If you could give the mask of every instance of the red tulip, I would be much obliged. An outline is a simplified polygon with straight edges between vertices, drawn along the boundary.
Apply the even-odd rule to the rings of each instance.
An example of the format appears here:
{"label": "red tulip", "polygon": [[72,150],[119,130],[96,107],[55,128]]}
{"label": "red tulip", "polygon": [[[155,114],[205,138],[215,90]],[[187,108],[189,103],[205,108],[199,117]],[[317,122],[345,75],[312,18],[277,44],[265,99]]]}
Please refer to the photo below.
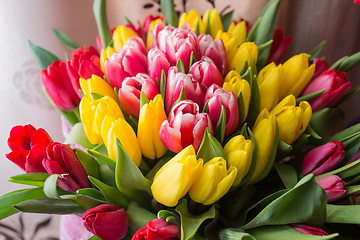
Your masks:
{"label": "red tulip", "polygon": [[100,77],[103,77],[103,73],[100,66],[100,57],[98,52],[92,45],[87,47],[79,47],[76,51],[72,52],[72,58],[66,64],[68,73],[70,77],[74,90],[79,97],[82,98],[82,94],[78,91],[81,89],[79,82],[79,78],[83,78],[86,79],[90,78],[94,74]]}
{"label": "red tulip", "polygon": [[16,164],[27,173],[36,172],[47,172],[42,165],[42,161],[46,154],[46,148],[48,144],[52,142],[52,140],[48,134],[44,129],[40,128],[36,130],[32,125],[29,124],[24,126],[16,126],[11,129],[9,138],[8,139],[8,145],[12,152],[5,154],[7,158]]}
{"label": "red tulip", "polygon": [[333,141],[313,149],[306,155],[303,162],[302,171],[303,175],[306,175],[310,173],[314,174],[316,176],[328,172],[332,170],[344,159],[345,155],[344,147],[342,142],[338,141]]}
{"label": "red tulip", "polygon": [[77,94],[74,89],[66,68],[66,63],[58,61],[54,61],[46,70],[42,70],[41,75],[41,80],[46,91],[53,102],[60,110],[65,111],[73,110],[79,103],[81,98]]}
{"label": "red tulip", "polygon": [[269,63],[274,62],[278,65],[279,63],[280,65],[281,61],[287,50],[290,46],[292,42],[292,36],[289,36],[285,38],[283,38],[283,32],[281,29],[277,28],[276,27],[275,32],[273,38],[273,43],[272,43],[270,51],[267,62]]}
{"label": "red tulip", "polygon": [[163,122],[160,129],[159,136],[160,134],[160,139],[166,147],[170,150],[174,152],[179,152],[186,147],[192,144],[195,150],[197,151],[199,147],[202,140],[205,129],[208,127],[212,135],[213,131],[211,121],[207,113],[199,113],[199,106],[191,100],[182,100],[177,103],[171,110],[168,119]]}
{"label": "red tulip", "polygon": [[127,215],[125,209],[119,207],[115,205],[109,204],[103,204],[88,210],[83,213],[82,219],[84,220],[83,225],[87,230],[103,240],[117,240],[122,239],[126,235],[128,227],[128,222]]}
{"label": "red tulip", "polygon": [[320,75],[313,79],[304,91],[303,95],[305,95],[319,91],[325,88],[325,91],[318,96],[308,101],[311,105],[313,112],[317,111],[324,108],[333,106],[341,100],[341,99],[351,87],[351,83],[347,81],[345,72],[342,72],[336,69],[329,69]]}
{"label": "red tulip", "polygon": [[317,179],[316,180],[316,181],[325,191],[328,197],[328,202],[331,202],[337,200],[341,198],[345,195],[346,191],[344,188],[345,187],[345,183],[339,176],[335,175],[331,175]]}
{"label": "red tulip", "polygon": [[322,60],[319,58],[315,58],[313,61],[313,62],[315,65],[315,71],[313,77],[314,78],[316,77],[325,71],[329,68],[328,63],[326,61]]}
{"label": "red tulip", "polygon": [[146,74],[138,73],[135,77],[131,77],[125,78],[119,91],[119,95],[120,103],[123,109],[127,114],[137,118],[139,117],[140,105],[140,99],[141,91],[143,91],[146,97],[151,101],[160,91],[159,86],[156,80],[153,80],[150,76]]}
{"label": "red tulip", "polygon": [[180,227],[164,220],[164,219],[159,218],[149,221],[145,227],[137,231],[132,238],[132,240],[175,240],[180,239],[181,236],[181,232]]}
{"label": "red tulip", "polygon": [[130,37],[124,46],[116,52],[112,54],[111,58],[105,62],[105,71],[107,78],[109,82],[112,87],[121,88],[122,83],[125,78],[128,77],[134,76],[138,73],[147,73],[147,57],[146,48],[144,43],[141,38],[135,37]]}
{"label": "red tulip", "polygon": [[206,86],[206,88],[204,88],[204,92],[207,90],[205,89],[209,87],[213,84],[215,84],[218,86],[222,86],[224,82],[224,81],[221,74],[218,69],[214,63],[211,59],[207,57],[203,57],[202,60],[195,62],[195,63],[191,68],[191,73],[195,80],[196,80]]}
{"label": "red tulip", "polygon": [[359,4],[360,6],[360,0],[354,0],[355,5],[356,4]]}
{"label": "red tulip", "polygon": [[238,124],[239,120],[238,105],[237,99],[234,93],[228,92],[224,89],[220,87],[213,83],[208,89],[205,96],[204,105],[209,99],[208,106],[208,112],[211,120],[214,127],[216,126],[219,120],[222,106],[225,106],[226,118],[225,136],[227,136],[233,132],[236,128]]}
{"label": "red tulip", "polygon": [[87,175],[84,169],[80,163],[73,150],[67,145],[56,142],[52,142],[47,146],[46,151],[46,157],[44,158],[42,163],[44,167],[49,174],[64,174],[62,177],[58,178],[57,183],[59,187],[67,191],[75,192],[79,189],[89,187],[90,185]]}
{"label": "red tulip", "polygon": [[328,235],[328,233],[323,230],[319,228],[307,225],[301,224],[290,224],[290,228],[291,227],[299,232],[310,235],[316,235],[321,236]]}
{"label": "red tulip", "polygon": [[148,73],[152,79],[156,80],[157,79],[161,80],[161,74],[163,69],[167,74],[170,64],[165,55],[163,52],[156,48],[151,48],[153,49],[150,49],[147,55],[148,71]]}

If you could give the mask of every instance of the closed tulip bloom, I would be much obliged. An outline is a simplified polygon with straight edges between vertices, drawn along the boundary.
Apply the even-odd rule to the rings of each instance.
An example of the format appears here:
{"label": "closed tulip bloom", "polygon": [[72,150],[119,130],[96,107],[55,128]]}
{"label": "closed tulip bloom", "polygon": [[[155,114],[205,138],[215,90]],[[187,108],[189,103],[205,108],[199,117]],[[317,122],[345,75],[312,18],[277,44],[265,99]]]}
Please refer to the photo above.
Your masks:
{"label": "closed tulip bloom", "polygon": [[125,78],[119,91],[119,95],[120,103],[124,111],[129,115],[138,118],[140,109],[140,98],[141,92],[145,92],[144,93],[148,100],[152,100],[160,91],[157,81],[152,79],[149,75],[140,73],[133,77]]}
{"label": "closed tulip bloom", "polygon": [[107,47],[105,48],[107,49],[103,49],[101,50],[100,59],[100,64],[102,72],[105,73],[105,64],[106,60],[110,59],[112,54],[116,51],[110,46],[109,46]]}
{"label": "closed tulip bloom", "polygon": [[212,135],[213,131],[211,121],[207,113],[199,113],[199,106],[195,103],[190,100],[183,100],[176,103],[171,110],[168,119],[162,123],[160,130],[160,138],[164,145],[171,151],[175,152],[179,152],[187,146],[192,145],[195,149],[197,151],[199,147],[202,140],[205,129],[208,128]]}
{"label": "closed tulip bloom", "polygon": [[292,42],[292,36],[289,36],[285,38],[283,36],[283,32],[280,28],[276,27],[273,38],[273,42],[271,46],[267,62],[269,63],[273,62],[276,64],[280,64],[283,57],[290,46]]}
{"label": "closed tulip bloom", "polygon": [[105,80],[98,76],[94,75],[92,75],[92,77],[88,79],[86,79],[80,78],[80,85],[83,92],[85,96],[87,96],[91,98],[96,94],[102,96],[108,96],[115,100],[115,101],[119,101],[118,100],[117,96],[114,90]]}
{"label": "closed tulip bloom", "polygon": [[128,222],[127,215],[125,209],[121,208],[118,206],[110,204],[103,204],[96,207],[87,210],[83,213],[82,217],[84,226],[87,230],[103,240],[117,240],[122,239],[126,235],[128,227]]}
{"label": "closed tulip bloom", "polygon": [[291,144],[304,132],[310,121],[312,113],[311,107],[309,103],[305,101],[301,101],[298,107],[296,105],[296,100],[294,95],[289,95],[280,102],[271,112],[271,113],[275,115],[279,126],[279,139],[287,144]]}
{"label": "closed tulip bloom", "polygon": [[120,25],[114,30],[113,35],[113,42],[115,51],[117,51],[122,48],[129,39],[129,38],[134,37],[139,37],[137,33],[126,26]]}
{"label": "closed tulip bloom", "polygon": [[231,22],[231,24],[230,24],[227,32],[231,34],[236,40],[236,45],[238,46],[243,43],[246,39],[247,31],[246,26],[246,22],[244,21],[242,21],[236,24],[235,22]]}
{"label": "closed tulip bloom", "polygon": [[135,76],[138,73],[147,73],[147,57],[144,42],[139,38],[131,37],[128,41],[123,48],[112,54],[110,59],[105,62],[105,72],[108,80],[111,86],[119,89],[124,79],[127,77]]}
{"label": "closed tulip bloom", "polygon": [[306,234],[311,235],[324,236],[329,234],[323,230],[319,228],[307,225],[301,224],[290,224],[290,228],[291,227],[297,231]]}
{"label": "closed tulip bloom", "polygon": [[154,178],[153,183],[151,186],[151,190],[155,200],[164,205],[169,207],[173,207],[177,205],[178,201],[187,193],[197,177],[198,177],[202,169],[203,163],[203,159],[197,159],[193,145],[190,145],[182,150],[164,165],[160,169],[156,174]]}
{"label": "closed tulip bloom", "polygon": [[54,174],[63,174],[63,176],[58,178],[57,185],[64,190],[71,192],[75,192],[79,189],[84,188],[88,188],[90,185],[87,175],[83,167],[76,156],[74,152],[68,145],[55,142],[52,142],[47,146],[46,151],[46,157],[44,158],[42,163],[47,172],[51,175]]}
{"label": "closed tulip bloom", "polygon": [[325,91],[319,95],[314,98],[309,100],[309,102],[314,110],[312,111],[317,111],[324,108],[328,107],[332,107],[340,101],[343,96],[347,93],[351,86],[351,82],[347,82],[346,73],[340,71],[336,69],[329,69],[324,72],[311,81],[304,91],[303,95],[305,95],[325,89]]}
{"label": "closed tulip bloom", "polygon": [[220,15],[216,9],[215,8],[213,9],[208,9],[203,16],[203,21],[205,24],[205,29],[206,29],[208,24],[210,24],[211,32],[210,34],[214,39],[215,37],[219,31],[223,32],[223,27]]}
{"label": "closed tulip bloom", "polygon": [[105,116],[109,115],[115,118],[115,119],[119,118],[123,118],[123,115],[118,104],[117,104],[115,100],[110,97],[106,96],[102,98],[97,100],[93,100],[89,97],[84,96],[81,101],[79,109],[80,113],[81,120],[84,126],[84,130],[87,137],[90,143],[95,144],[99,144],[103,143],[103,139],[101,135],[101,129]]}
{"label": "closed tulip bloom", "polygon": [[257,82],[259,87],[260,97],[260,108],[261,110],[265,108],[270,111],[278,104],[279,100],[279,93],[282,80],[283,70],[281,65],[276,66],[274,62],[272,62],[261,69],[257,77]]}
{"label": "closed tulip bloom", "polygon": [[199,42],[200,52],[201,56],[205,56],[211,59],[214,63],[220,72],[222,76],[225,76],[228,70],[228,64],[226,52],[225,47],[221,39],[213,40],[211,36],[205,34],[201,34],[199,37]]}
{"label": "closed tulip bloom", "polygon": [[221,74],[218,69],[214,63],[211,59],[207,57],[203,57],[202,60],[195,62],[193,66],[191,68],[191,73],[194,79],[199,82],[206,86],[207,88],[214,84],[218,86],[222,86],[224,81]]}
{"label": "closed tulip bloom", "polygon": [[296,98],[302,93],[306,86],[310,81],[314,73],[315,69],[315,64],[309,65],[309,59],[307,54],[300,54],[294,56],[288,60],[283,64],[283,75],[281,84],[280,89],[280,94],[279,98],[282,99],[292,93]]}
{"label": "closed tulip bloom", "polygon": [[[164,18],[160,15],[155,16],[151,15],[148,15],[144,20],[143,24],[143,28],[145,32],[148,32],[150,27],[153,22],[154,24],[154,21],[158,20],[162,21],[163,19]],[[152,28],[151,30],[153,30]]]}
{"label": "closed tulip bloom", "polygon": [[225,144],[224,150],[227,160],[229,167],[234,166],[237,170],[237,174],[233,186],[240,184],[241,180],[245,177],[248,172],[252,162],[253,145],[251,140],[246,140],[243,135],[238,135],[232,138]]}
{"label": "closed tulip bloom", "polygon": [[256,64],[258,55],[258,48],[255,44],[254,42],[246,42],[242,44],[241,44],[239,48],[237,49],[233,58],[230,63],[230,69],[234,69],[236,71],[240,72],[243,68],[246,60],[249,67],[254,67],[254,64]]}
{"label": "closed tulip bloom", "polygon": [[321,60],[321,58],[318,58],[318,57],[314,59],[313,62],[315,65],[315,71],[313,77],[314,78],[315,78],[319,75],[323,73],[325,71],[329,69],[328,63],[324,60]]}
{"label": "closed tulip bloom", "polygon": [[229,66],[238,48],[237,39],[229,33],[227,32],[218,32],[217,37],[216,35],[215,40],[217,40],[221,39],[224,45],[226,51],[226,55],[228,63]]}
{"label": "closed tulip bloom", "polygon": [[66,68],[66,63],[58,61],[54,61],[46,70],[41,70],[41,80],[44,87],[47,93],[53,102],[56,106],[58,108],[63,111],[69,111],[74,109],[79,103],[81,99],[77,93],[74,89]]}
{"label": "closed tulip bloom", "polygon": [[232,166],[227,169],[226,162],[223,158],[219,157],[215,157],[204,164],[199,175],[194,182],[189,191],[189,194],[192,200],[196,202],[201,203],[204,205],[209,205],[214,203],[227,193],[230,188],[233,184],[237,174],[237,169]]}
{"label": "closed tulip bloom", "polygon": [[157,218],[150,221],[146,224],[146,227],[142,228],[139,230],[133,235],[132,240],[153,240],[157,239],[162,240],[180,240],[181,236],[181,231],[180,227],[176,225],[161,218]]}
{"label": "closed tulip bloom", "polygon": [[155,98],[141,108],[139,117],[138,128],[138,140],[141,151],[144,156],[151,159],[160,158],[166,153],[167,149],[161,141],[159,136],[160,128],[162,124],[167,118],[164,108],[164,103],[161,95],[156,95]]}
{"label": "closed tulip bloom", "polygon": [[[159,18],[157,19],[155,19],[150,22],[148,27],[146,41],[146,46],[148,50],[149,50],[156,47],[156,40],[154,43],[154,41],[156,38],[158,31],[163,30],[161,29],[165,28],[165,24],[163,23],[163,19]],[[156,24],[157,26],[158,24],[157,31],[155,31]]]}
{"label": "closed tulip bloom", "polygon": [[162,70],[164,70],[166,74],[167,73],[169,68],[170,68],[170,64],[168,60],[163,52],[156,48],[151,48],[153,49],[150,49],[147,55],[148,71],[149,76],[154,80],[159,79],[160,81]]}
{"label": "closed tulip bloom", "polygon": [[9,137],[7,141],[8,145],[11,150],[11,152],[5,155],[8,159],[17,165],[23,170],[27,173],[36,172],[44,172],[46,171],[42,165],[42,161],[46,155],[46,149],[47,145],[53,142],[51,138],[45,130],[41,128],[36,129],[31,125],[29,124],[24,126],[15,126],[11,129]]}
{"label": "closed tulip bloom", "polygon": [[226,114],[226,119],[225,136],[230,135],[236,128],[238,124],[239,120],[239,115],[238,104],[237,99],[234,93],[228,92],[224,89],[220,87],[213,83],[208,89],[205,96],[204,105],[208,100],[208,112],[213,126],[217,126],[218,122],[220,118],[222,106],[224,106]]}
{"label": "closed tulip bloom", "polygon": [[316,176],[330,171],[336,168],[337,165],[343,161],[345,154],[343,143],[339,141],[334,141],[327,143],[316,148],[315,148],[308,153],[306,155],[303,162],[302,171],[303,175],[306,175],[310,173],[314,174]]}
{"label": "closed tulip bloom", "polygon": [[187,99],[192,101],[198,104],[202,110],[203,104],[204,94],[200,83],[194,79],[192,75],[179,72],[178,71],[177,67],[171,67],[168,72],[167,79],[165,101],[165,109],[168,114],[171,109],[172,105],[177,101],[180,95],[183,88],[184,88],[185,94]]}
{"label": "closed tulip bloom", "polygon": [[196,25],[198,22],[199,32],[200,34],[204,34],[205,32],[205,25],[201,18],[200,14],[196,11],[192,9],[188,13],[184,12],[180,17],[178,27],[182,27],[185,23],[188,23],[190,26],[191,30],[195,31]]}
{"label": "closed tulip bloom", "polygon": [[345,183],[339,176],[335,175],[331,175],[317,179],[316,180],[316,181],[325,191],[328,197],[328,202],[331,202],[337,200],[341,198],[345,195],[346,191],[344,188],[345,187]]}
{"label": "closed tulip bloom", "polygon": [[119,140],[124,150],[136,165],[139,166],[142,158],[140,147],[135,133],[131,126],[122,118],[115,118],[108,114],[104,119],[101,130],[101,134],[105,145],[108,151],[109,158],[115,161],[117,160],[117,146],[116,139]]}
{"label": "closed tulip bloom", "polygon": [[256,141],[257,149],[257,159],[254,171],[252,176],[250,179],[249,183],[255,183],[262,179],[259,179],[268,162],[273,146],[275,140],[276,132],[276,119],[275,115],[270,113],[265,109],[263,109],[258,116],[252,130],[254,136]]}

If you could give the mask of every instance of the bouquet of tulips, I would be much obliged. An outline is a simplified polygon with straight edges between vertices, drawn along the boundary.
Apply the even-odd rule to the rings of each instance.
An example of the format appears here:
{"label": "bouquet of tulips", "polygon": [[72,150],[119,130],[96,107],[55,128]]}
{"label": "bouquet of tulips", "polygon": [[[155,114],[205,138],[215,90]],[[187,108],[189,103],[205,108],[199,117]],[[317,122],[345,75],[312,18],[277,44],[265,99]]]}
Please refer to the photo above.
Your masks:
{"label": "bouquet of tulips", "polygon": [[73,51],[66,61],[60,61],[54,54],[28,41],[41,71],[41,80],[50,100],[65,118],[65,143],[54,142],[45,130],[28,125],[12,127],[8,141],[11,152],[5,156],[26,172],[10,178],[11,182],[34,186],[6,194],[0,198],[0,218],[20,212],[59,214],[76,214],[82,217],[84,227],[94,235],[91,239],[115,240],[120,239],[254,239],[261,240],[284,239],[358,239],[360,217],[360,124],[354,124],[336,133],[329,119],[335,120],[339,112],[338,105],[359,91],[359,86],[350,91],[351,84],[346,78],[346,74],[360,59],[360,53],[344,57],[330,66],[324,59],[318,57],[325,43],[321,43],[311,54],[302,53],[281,61],[292,40],[291,36],[283,38],[283,32],[275,26],[281,0],[271,0],[253,26],[243,20],[233,20],[233,11],[220,15],[216,9],[208,10],[203,16],[193,10],[178,17],[172,1],[160,1],[162,16],[148,16],[143,23],[120,25],[110,31],[105,12],[105,0],[94,0],[94,13],[98,26],[97,49],[92,46],[79,46],[63,33],[55,30],[58,39]]}

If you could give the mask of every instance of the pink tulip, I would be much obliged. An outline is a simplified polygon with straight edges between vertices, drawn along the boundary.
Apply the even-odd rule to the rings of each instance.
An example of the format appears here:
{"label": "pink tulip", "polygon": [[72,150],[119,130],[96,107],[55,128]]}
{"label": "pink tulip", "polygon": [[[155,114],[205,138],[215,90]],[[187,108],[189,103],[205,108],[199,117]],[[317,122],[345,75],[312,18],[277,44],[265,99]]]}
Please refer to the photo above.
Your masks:
{"label": "pink tulip", "polygon": [[72,57],[66,64],[68,73],[70,77],[74,90],[79,97],[82,98],[82,95],[79,90],[81,89],[79,82],[79,78],[83,78],[85,79],[90,78],[94,74],[100,77],[103,77],[103,73],[100,66],[100,59],[98,51],[92,46],[85,47],[79,47],[76,51],[72,52]]}
{"label": "pink tulip", "polygon": [[73,85],[68,74],[66,67],[66,63],[58,61],[54,61],[46,70],[42,70],[41,75],[41,80],[46,91],[51,99],[54,103],[60,110],[65,111],[73,110],[79,103],[81,98],[78,95],[74,90]]}
{"label": "pink tulip", "polygon": [[201,56],[205,56],[210,58],[214,63],[216,65],[222,76],[226,76],[228,69],[228,64],[227,60],[225,47],[221,39],[216,40],[214,41],[210,35],[205,34],[201,34],[198,39],[199,39],[199,44],[200,52]]}
{"label": "pink tulip", "polygon": [[223,85],[224,81],[221,74],[218,69],[214,63],[211,59],[207,57],[203,57],[202,60],[195,62],[195,63],[191,68],[191,73],[194,79],[206,86],[206,88],[203,88],[204,93],[205,92],[207,88],[214,84],[221,86]]}
{"label": "pink tulip", "polygon": [[302,172],[304,176],[310,173],[314,174],[316,176],[330,171],[336,168],[337,165],[344,159],[345,155],[344,147],[342,142],[338,141],[333,141],[313,149],[306,155],[303,161]]}
{"label": "pink tulip", "polygon": [[329,68],[328,63],[326,61],[319,59],[321,58],[316,58],[313,60],[313,64],[314,63],[316,67],[315,66],[315,71],[313,77],[314,78],[316,77],[325,71]]}
{"label": "pink tulip", "polygon": [[305,95],[319,91],[325,88],[325,91],[318,96],[308,101],[311,105],[313,112],[317,111],[324,108],[333,106],[341,100],[341,99],[351,87],[351,83],[347,81],[345,72],[342,72],[336,69],[328,69],[320,75],[311,81],[304,91],[303,95]]}
{"label": "pink tulip", "polygon": [[208,112],[211,120],[214,127],[216,126],[219,120],[222,106],[225,106],[226,118],[225,136],[227,136],[233,132],[236,128],[238,124],[239,120],[239,115],[238,104],[237,99],[234,93],[228,92],[215,84],[212,84],[208,89],[205,96],[204,105],[209,99],[208,106]]}
{"label": "pink tulip", "polygon": [[158,19],[162,19],[163,21],[163,17],[159,15],[155,16],[151,15],[148,15],[145,19],[143,23],[143,28],[145,32],[148,32],[149,28],[151,22]]}
{"label": "pink tulip", "polygon": [[325,191],[328,197],[328,202],[331,202],[337,200],[341,198],[345,195],[346,191],[344,188],[345,187],[345,183],[339,176],[335,175],[330,175],[325,177],[317,179],[316,180],[316,181]]}
{"label": "pink tulip", "polygon": [[355,5],[356,4],[359,4],[360,6],[360,0],[354,0]]}
{"label": "pink tulip", "polygon": [[297,231],[302,233],[310,235],[313,235],[324,236],[329,234],[323,230],[319,228],[307,225],[301,224],[290,224],[290,228],[291,227]]}
{"label": "pink tulip", "polygon": [[185,74],[178,71],[177,67],[171,67],[168,71],[166,91],[165,102],[165,108],[167,113],[169,112],[172,106],[176,101],[179,97],[183,87],[185,91],[186,98],[193,101],[199,105],[200,109],[202,109],[204,96],[200,83],[193,78],[191,74]]}
{"label": "pink tulip", "polygon": [[123,80],[127,77],[135,76],[138,73],[147,73],[147,57],[146,48],[144,43],[141,38],[135,37],[130,37],[126,44],[120,49],[116,52],[112,54],[111,58],[105,62],[105,72],[108,80],[111,86],[118,89],[121,87]]}
{"label": "pink tulip", "polygon": [[148,222],[146,226],[147,227],[142,228],[136,232],[132,238],[132,240],[180,240],[181,236],[181,231],[180,227],[170,222],[165,221],[164,219],[158,218],[159,219],[154,219]]}
{"label": "pink tulip", "polygon": [[273,38],[273,43],[272,43],[270,51],[267,62],[269,63],[274,62],[278,65],[279,64],[280,64],[283,57],[290,46],[292,42],[292,36],[289,36],[285,38],[283,38],[283,32],[280,28],[276,28],[275,31]]}
{"label": "pink tulip", "polygon": [[53,174],[63,174],[63,176],[58,178],[57,183],[59,187],[66,191],[75,192],[79,189],[84,188],[88,188],[90,185],[87,175],[83,167],[80,163],[77,157],[72,149],[67,145],[56,142],[52,142],[47,146],[46,151],[46,156],[43,160],[42,165],[50,175]]}
{"label": "pink tulip", "polygon": [[195,150],[197,151],[199,147],[202,140],[205,129],[208,128],[212,135],[213,131],[211,121],[207,113],[199,113],[199,106],[191,100],[182,100],[177,103],[171,110],[168,119],[163,122],[160,129],[159,136],[160,134],[160,139],[166,147],[170,150],[174,152],[179,152],[186,147],[192,144]]}
{"label": "pink tulip", "polygon": [[120,103],[122,107],[127,114],[137,118],[139,117],[140,105],[140,99],[141,91],[143,91],[146,97],[151,100],[160,92],[159,87],[157,81],[152,79],[149,75],[140,73],[139,73],[134,77],[128,77],[122,82],[122,86],[119,90],[119,95]]}
{"label": "pink tulip", "polygon": [[157,79],[161,80],[161,74],[163,69],[167,74],[170,64],[165,55],[163,52],[156,48],[154,48],[149,50],[147,57],[148,69],[148,73],[152,79],[156,80]]}

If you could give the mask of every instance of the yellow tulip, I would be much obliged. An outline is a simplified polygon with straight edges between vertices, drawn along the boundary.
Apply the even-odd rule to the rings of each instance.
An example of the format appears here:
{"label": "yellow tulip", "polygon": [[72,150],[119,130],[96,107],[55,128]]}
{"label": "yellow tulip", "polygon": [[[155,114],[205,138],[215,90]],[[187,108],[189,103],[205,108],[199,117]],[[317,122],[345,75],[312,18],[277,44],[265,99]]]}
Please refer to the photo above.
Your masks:
{"label": "yellow tulip", "polygon": [[216,36],[215,39],[215,40],[220,39],[223,41],[225,47],[227,59],[229,63],[231,62],[238,48],[237,42],[236,38],[229,33],[227,32],[221,32],[219,31]]}
{"label": "yellow tulip", "polygon": [[139,37],[137,33],[134,32],[134,31],[127,27],[122,25],[120,25],[114,30],[113,35],[113,42],[115,51],[119,50],[128,40],[129,38],[133,36],[135,37]]}
{"label": "yellow tulip", "polygon": [[155,40],[155,35],[154,37],[153,31],[157,23],[163,22],[162,19],[158,18],[159,19],[156,19],[150,22],[147,34],[146,45],[148,49],[149,49],[152,44],[153,40]]}
{"label": "yellow tulip", "polygon": [[148,158],[153,159],[162,157],[166,153],[167,149],[160,139],[159,134],[160,128],[163,121],[168,120],[164,108],[164,103],[161,95],[156,95],[155,98],[141,108],[139,116],[138,129],[138,141],[143,155]]}
{"label": "yellow tulip", "polygon": [[302,92],[311,79],[314,73],[315,69],[315,64],[309,65],[309,59],[307,54],[300,54],[294,56],[288,60],[283,64],[283,75],[280,90],[280,99],[282,99],[292,93],[297,98]]}
{"label": "yellow tulip", "polygon": [[195,151],[192,145],[190,145],[182,150],[164,165],[156,174],[154,178],[151,190],[156,201],[169,207],[173,207],[177,205],[178,201],[187,193],[200,173],[202,169],[203,163],[202,159],[197,160],[196,156]]}
{"label": "yellow tulip", "polygon": [[279,101],[279,94],[282,77],[283,71],[281,64],[277,66],[274,62],[273,62],[262,68],[257,77],[257,82],[259,87],[260,97],[260,110],[266,108],[269,112],[274,108]]}
{"label": "yellow tulip", "polygon": [[136,165],[139,166],[142,158],[141,151],[134,131],[130,125],[122,118],[115,118],[109,115],[107,115],[104,120],[102,125],[101,134],[106,147],[108,151],[108,155],[112,160],[116,161],[117,157],[117,148],[116,139],[118,139],[125,151]]}
{"label": "yellow tulip", "polygon": [[208,22],[210,25],[211,31],[211,35],[214,39],[219,31],[223,32],[223,28],[221,18],[217,10],[215,9],[211,9],[213,10],[208,9],[205,13],[203,17],[203,21],[205,25],[205,29],[207,28]]}
{"label": "yellow tulip", "polygon": [[230,24],[227,32],[231,34],[234,38],[235,36],[237,46],[238,46],[244,42],[246,38],[247,31],[246,27],[246,23],[243,21],[239,22],[241,23],[236,24],[233,22]]}
{"label": "yellow tulip", "polygon": [[115,100],[118,104],[119,102],[117,95],[116,95],[114,90],[105,80],[100,77],[96,75],[92,75],[92,77],[86,80],[86,79],[81,78],[79,79],[81,88],[85,96],[89,97],[93,99],[93,95],[96,94],[103,96],[108,96]]}
{"label": "yellow tulip", "polygon": [[199,30],[199,34],[204,34],[205,32],[205,25],[201,18],[200,14],[196,11],[194,10],[190,10],[189,14],[184,12],[181,17],[180,17],[178,26],[181,27],[186,23],[189,23],[191,30],[195,31],[196,26],[196,22],[198,22]]}
{"label": "yellow tulip", "polygon": [[270,113],[265,109],[263,109],[258,116],[252,131],[255,138],[256,143],[257,147],[257,155],[255,168],[251,178],[250,179],[249,183],[254,183],[260,180],[259,178],[263,172],[269,160],[272,150],[275,139],[276,133],[276,119],[275,115]]}
{"label": "yellow tulip", "polygon": [[236,177],[237,171],[236,167],[231,166],[227,171],[226,162],[223,158],[219,157],[215,157],[204,164],[199,175],[194,182],[189,191],[190,198],[196,202],[201,203],[205,205],[210,205],[217,201],[228,192],[234,181]]}
{"label": "yellow tulip", "polygon": [[241,180],[245,177],[248,172],[252,162],[253,145],[251,140],[246,140],[243,135],[238,135],[231,138],[227,143],[224,148],[224,150],[229,166],[234,166],[237,170],[237,175],[233,184],[233,186],[240,184]]}
{"label": "yellow tulip", "polygon": [[310,104],[305,101],[301,101],[298,107],[296,107],[296,100],[294,95],[289,95],[280,102],[280,103],[270,112],[276,116],[279,127],[279,139],[284,142],[288,144],[292,144],[305,130],[309,123],[312,114],[312,110]]}
{"label": "yellow tulip", "polygon": [[258,62],[257,61],[258,53],[258,48],[255,44],[254,42],[246,42],[242,44],[241,44],[239,48],[237,50],[231,62],[230,63],[230,69],[233,69],[239,72],[243,69],[246,59],[249,67],[254,67],[254,63]]}
{"label": "yellow tulip", "polygon": [[227,75],[225,78],[224,85],[223,83],[223,88],[229,92],[233,92],[237,97],[241,91],[245,107],[244,112],[245,112],[244,119],[240,119],[242,122],[247,116],[249,106],[251,94],[251,91],[249,83],[246,80],[242,79],[239,73],[233,70],[231,70]]}
{"label": "yellow tulip", "polygon": [[105,73],[105,64],[106,60],[110,59],[111,55],[116,51],[110,46],[108,46],[105,51],[104,49],[101,50],[100,59],[100,64],[102,72]]}

